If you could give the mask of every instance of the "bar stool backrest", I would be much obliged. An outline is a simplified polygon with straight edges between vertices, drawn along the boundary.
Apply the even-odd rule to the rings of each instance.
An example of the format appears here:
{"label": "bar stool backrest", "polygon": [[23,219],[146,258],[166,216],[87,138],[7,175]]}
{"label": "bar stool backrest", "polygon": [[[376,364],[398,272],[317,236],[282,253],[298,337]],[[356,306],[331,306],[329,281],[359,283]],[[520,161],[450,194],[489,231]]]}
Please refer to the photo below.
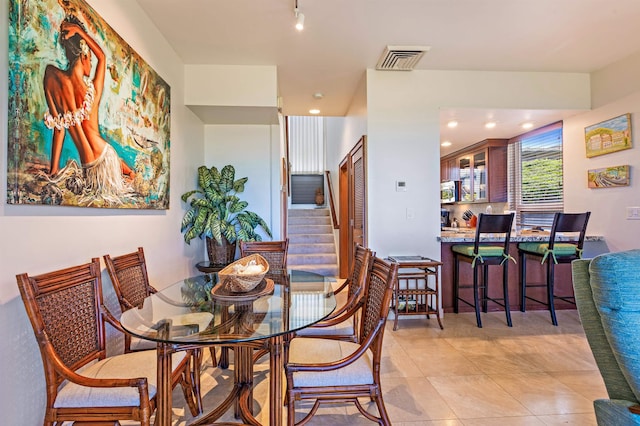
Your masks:
{"label": "bar stool backrest", "polygon": [[[504,214],[487,214],[479,213],[474,244],[474,254],[478,254],[480,245],[487,246],[491,245],[496,246],[503,246],[504,253],[508,253],[510,238],[511,228],[514,216],[514,213]],[[480,243],[480,239],[483,234],[496,234],[496,241],[488,241]]]}
{"label": "bar stool backrest", "polygon": [[552,250],[554,245],[557,233],[568,233],[567,237],[571,238],[571,234],[575,238],[572,242],[576,244],[577,247],[580,251],[583,247],[587,226],[590,216],[590,212],[589,211],[582,213],[556,213],[550,234],[549,245],[549,249]]}

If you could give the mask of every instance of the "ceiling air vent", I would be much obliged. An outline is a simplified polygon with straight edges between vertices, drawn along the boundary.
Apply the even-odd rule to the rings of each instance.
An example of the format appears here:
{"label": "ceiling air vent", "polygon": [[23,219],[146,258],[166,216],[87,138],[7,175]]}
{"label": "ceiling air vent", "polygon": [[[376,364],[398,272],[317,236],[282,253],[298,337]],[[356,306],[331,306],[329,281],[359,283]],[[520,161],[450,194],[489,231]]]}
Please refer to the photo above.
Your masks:
{"label": "ceiling air vent", "polygon": [[378,70],[392,70],[407,71],[412,70],[425,53],[430,50],[430,46],[387,46],[375,67]]}

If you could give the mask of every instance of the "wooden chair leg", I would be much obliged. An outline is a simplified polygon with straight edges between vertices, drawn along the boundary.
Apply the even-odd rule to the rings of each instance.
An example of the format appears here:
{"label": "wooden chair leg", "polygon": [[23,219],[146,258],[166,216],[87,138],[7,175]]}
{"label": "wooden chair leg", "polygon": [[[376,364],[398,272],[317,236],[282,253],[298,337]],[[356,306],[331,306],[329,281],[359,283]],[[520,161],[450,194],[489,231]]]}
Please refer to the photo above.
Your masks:
{"label": "wooden chair leg", "polygon": [[508,327],[512,327],[512,322],[510,312],[510,307],[508,291],[508,259],[504,261],[503,270],[503,299],[506,317]]}
{"label": "wooden chair leg", "polygon": [[482,302],[482,312],[487,313],[488,311],[488,303],[489,291],[488,287],[489,283],[488,274],[488,265],[484,264],[486,265],[481,266],[482,272],[481,300]]}
{"label": "wooden chair leg", "polygon": [[459,262],[458,258],[456,254],[454,254],[454,268],[453,272],[454,294],[454,313],[458,313],[459,309]]}
{"label": "wooden chair leg", "polygon": [[476,315],[477,325],[478,328],[482,328],[482,324],[480,310],[480,306],[478,294],[479,290],[478,281],[478,265],[476,264],[473,269],[473,284],[474,302],[474,306]]}
{"label": "wooden chair leg", "polygon": [[519,257],[519,273],[520,295],[520,311],[525,313],[526,309],[526,256],[524,252],[520,252]]}
{"label": "wooden chair leg", "polygon": [[558,325],[555,311],[554,300],[554,265],[553,260],[547,259],[547,285],[548,301],[549,309],[553,325],[556,326]]}

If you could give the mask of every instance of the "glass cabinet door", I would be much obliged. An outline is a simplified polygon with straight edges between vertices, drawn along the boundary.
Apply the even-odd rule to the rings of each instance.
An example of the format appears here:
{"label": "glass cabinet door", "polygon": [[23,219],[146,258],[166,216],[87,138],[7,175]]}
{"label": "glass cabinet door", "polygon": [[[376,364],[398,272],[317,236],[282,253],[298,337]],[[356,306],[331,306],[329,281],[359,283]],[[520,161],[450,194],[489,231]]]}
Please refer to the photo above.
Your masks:
{"label": "glass cabinet door", "polygon": [[459,158],[459,166],[460,188],[460,201],[466,201],[468,202],[473,201],[472,194],[471,162],[471,158],[469,157]]}
{"label": "glass cabinet door", "polygon": [[473,157],[473,201],[483,201],[488,199],[487,188],[486,151],[482,151],[474,154]]}

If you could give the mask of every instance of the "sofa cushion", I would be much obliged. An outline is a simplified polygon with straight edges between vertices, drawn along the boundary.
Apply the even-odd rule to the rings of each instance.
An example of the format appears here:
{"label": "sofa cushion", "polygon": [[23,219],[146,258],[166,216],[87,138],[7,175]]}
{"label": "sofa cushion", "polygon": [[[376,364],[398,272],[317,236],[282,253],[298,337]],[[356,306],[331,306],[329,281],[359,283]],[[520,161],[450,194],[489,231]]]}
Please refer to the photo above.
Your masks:
{"label": "sofa cushion", "polygon": [[582,326],[607,390],[608,398],[623,400],[635,401],[635,396],[622,372],[609,343],[598,311],[594,302],[590,281],[589,268],[592,259],[580,259],[572,261],[572,279],[575,298]]}
{"label": "sofa cushion", "polygon": [[636,404],[632,402],[624,400],[606,399],[600,399],[593,402],[596,416],[597,424],[605,426],[635,426],[640,425],[640,415],[634,414],[629,411],[629,407]]}
{"label": "sofa cushion", "polygon": [[594,301],[600,315],[605,333],[621,370],[637,400],[640,400],[640,249],[621,252],[604,254],[596,257],[590,263],[589,272]]}

